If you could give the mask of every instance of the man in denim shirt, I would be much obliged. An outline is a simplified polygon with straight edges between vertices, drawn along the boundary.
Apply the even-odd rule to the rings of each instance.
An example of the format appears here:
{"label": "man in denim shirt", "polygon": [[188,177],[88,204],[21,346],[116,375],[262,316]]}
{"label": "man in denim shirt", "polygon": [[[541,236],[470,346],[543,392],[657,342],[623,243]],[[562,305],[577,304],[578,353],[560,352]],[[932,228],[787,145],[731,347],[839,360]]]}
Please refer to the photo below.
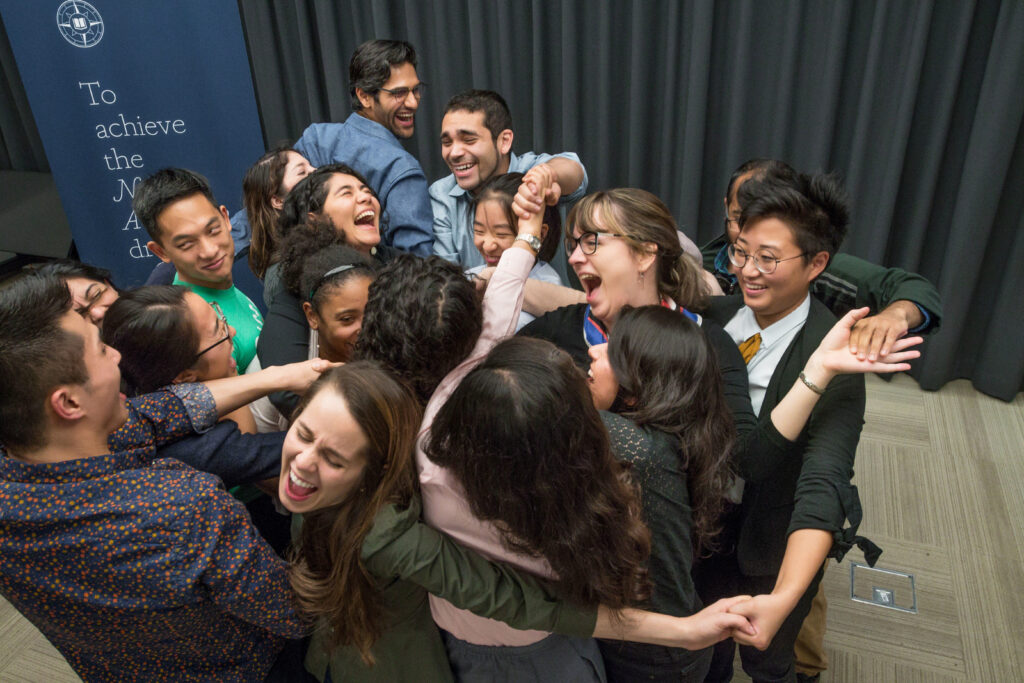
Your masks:
{"label": "man in denim shirt", "polygon": [[412,137],[423,85],[417,75],[415,49],[406,41],[372,40],[359,45],[350,62],[350,89],[354,111],[344,123],[316,123],[309,126],[294,146],[315,167],[333,163],[345,163],[362,174],[379,197],[388,223],[382,227],[383,242],[393,247],[422,256],[430,255],[433,243],[432,220],[426,178],[421,165],[398,141]]}
{"label": "man in denim shirt", "polygon": [[261,680],[268,676],[287,638],[299,638],[305,631],[292,606],[285,566],[252,526],[243,506],[228,494],[215,476],[200,472],[176,460],[159,458],[156,448],[169,440],[208,428],[217,418],[213,395],[204,385],[176,385],[174,389],[126,401],[120,391],[119,353],[101,342],[97,328],[73,311],[67,287],[53,278],[24,278],[0,294],[0,432],[0,592],[50,640],[84,680]]}
{"label": "man in denim shirt", "polygon": [[511,151],[513,136],[511,115],[506,102],[498,93],[486,90],[469,90],[453,96],[445,107],[441,135],[442,157],[453,173],[431,185],[429,190],[433,216],[434,254],[461,265],[465,269],[485,264],[473,241],[473,199],[475,190],[491,177],[511,172],[525,173],[524,181],[515,202],[522,208],[542,209],[527,187],[533,169],[544,166],[552,173],[556,182],[555,197],[563,204],[570,205],[585,194],[588,183],[586,172],[576,154],[567,152],[556,155],[528,153],[518,156]]}

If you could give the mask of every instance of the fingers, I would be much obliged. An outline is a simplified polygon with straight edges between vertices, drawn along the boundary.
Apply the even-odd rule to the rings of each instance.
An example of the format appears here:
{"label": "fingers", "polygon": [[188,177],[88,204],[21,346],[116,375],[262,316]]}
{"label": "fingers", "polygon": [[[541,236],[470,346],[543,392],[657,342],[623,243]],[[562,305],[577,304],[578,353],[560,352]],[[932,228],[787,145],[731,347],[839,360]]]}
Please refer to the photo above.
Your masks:
{"label": "fingers", "polygon": [[735,633],[741,633],[751,637],[756,636],[757,631],[753,624],[745,617],[737,614],[725,613],[719,616],[722,620],[719,624],[724,628],[730,629]]}
{"label": "fingers", "polygon": [[892,346],[891,353],[894,353],[902,351],[912,346],[915,346],[923,343],[923,338],[919,336],[912,337],[906,337],[896,340]]}
{"label": "fingers", "polygon": [[708,606],[705,610],[720,612],[731,611],[731,608],[743,602],[750,600],[752,596],[748,595],[738,595],[733,597],[723,598]]}

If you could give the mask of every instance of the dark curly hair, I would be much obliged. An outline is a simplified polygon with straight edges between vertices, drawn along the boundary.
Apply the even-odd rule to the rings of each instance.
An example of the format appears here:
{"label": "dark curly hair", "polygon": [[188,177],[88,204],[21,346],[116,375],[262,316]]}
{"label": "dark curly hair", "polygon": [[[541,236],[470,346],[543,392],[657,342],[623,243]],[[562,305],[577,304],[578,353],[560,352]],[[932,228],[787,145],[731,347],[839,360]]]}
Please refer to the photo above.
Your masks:
{"label": "dark curly hair", "polygon": [[496,524],[508,549],[546,559],[553,570],[560,595],[579,604],[602,604],[615,609],[642,602],[650,595],[646,564],[651,540],[625,469],[611,454],[607,432],[593,404],[585,378],[568,354],[547,341],[515,336],[498,344],[483,362],[465,377],[434,419],[425,451],[432,461],[451,470],[464,487],[473,515]]}
{"label": "dark curly hair", "polygon": [[381,269],[376,280],[371,284],[355,357],[378,361],[410,385],[421,402],[425,404],[441,380],[470,354],[482,331],[482,312],[475,288],[457,265],[435,256],[424,259],[403,253]]}
{"label": "dark curly hair", "polygon": [[735,434],[731,412],[725,402],[717,357],[701,328],[680,313],[661,306],[645,306],[638,308],[625,307],[609,337],[608,358],[620,388],[619,412],[637,424],[667,433],[679,441],[682,469],[685,473],[694,520],[694,538],[697,549],[714,550],[713,540],[719,531],[725,493],[733,477],[729,463]]}
{"label": "dark curly hair", "polygon": [[[281,279],[286,289],[302,301],[310,301],[318,312],[329,289],[340,285],[356,274],[372,278],[376,275],[374,265],[368,257],[347,246],[341,236],[330,231],[318,230],[302,230],[291,233],[281,246]],[[333,274],[325,281],[323,276],[332,269],[350,264],[353,268]]]}
{"label": "dark curly hair", "polygon": [[308,223],[310,214],[321,216],[328,191],[327,183],[334,174],[343,174],[352,176],[368,187],[378,201],[377,194],[361,174],[346,164],[336,163],[319,167],[313,172],[298,182],[289,193],[278,216],[277,231],[279,239],[284,239],[295,227]]}

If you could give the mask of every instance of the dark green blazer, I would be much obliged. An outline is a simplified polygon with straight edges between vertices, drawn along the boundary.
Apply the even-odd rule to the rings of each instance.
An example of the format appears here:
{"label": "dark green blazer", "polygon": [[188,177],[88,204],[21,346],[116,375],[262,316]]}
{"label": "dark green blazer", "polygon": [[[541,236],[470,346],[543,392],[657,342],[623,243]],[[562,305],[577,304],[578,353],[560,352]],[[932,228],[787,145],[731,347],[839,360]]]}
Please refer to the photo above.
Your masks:
{"label": "dark green blazer", "polygon": [[[832,532],[835,542],[832,553],[838,559],[857,541],[856,530],[861,518],[861,509],[856,489],[851,483],[855,453],[863,423],[865,404],[864,380],[862,375],[840,375],[831,381],[796,441],[786,442],[771,426],[770,413],[796,381],[808,358],[838,319],[819,301],[812,297],[807,321],[786,350],[772,376],[760,411],[757,431],[769,438],[752,439],[745,447],[737,448],[736,463],[740,474],[746,481],[741,508],[737,553],[741,571],[748,576],[777,575],[785,550],[788,534],[797,529],[814,528]],[[743,305],[742,296],[713,297],[706,316],[724,327]]]}

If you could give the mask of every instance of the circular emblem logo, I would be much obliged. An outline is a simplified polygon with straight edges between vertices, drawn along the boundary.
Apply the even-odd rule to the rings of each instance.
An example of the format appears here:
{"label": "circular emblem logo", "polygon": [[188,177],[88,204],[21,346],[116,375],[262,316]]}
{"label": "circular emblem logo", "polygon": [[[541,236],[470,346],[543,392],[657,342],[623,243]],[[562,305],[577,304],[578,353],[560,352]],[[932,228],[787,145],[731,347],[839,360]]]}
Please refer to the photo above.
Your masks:
{"label": "circular emblem logo", "polygon": [[56,18],[58,28],[61,34],[70,44],[80,48],[89,48],[100,42],[104,33],[104,25],[101,17],[96,8],[83,0],[65,0],[58,8]]}

